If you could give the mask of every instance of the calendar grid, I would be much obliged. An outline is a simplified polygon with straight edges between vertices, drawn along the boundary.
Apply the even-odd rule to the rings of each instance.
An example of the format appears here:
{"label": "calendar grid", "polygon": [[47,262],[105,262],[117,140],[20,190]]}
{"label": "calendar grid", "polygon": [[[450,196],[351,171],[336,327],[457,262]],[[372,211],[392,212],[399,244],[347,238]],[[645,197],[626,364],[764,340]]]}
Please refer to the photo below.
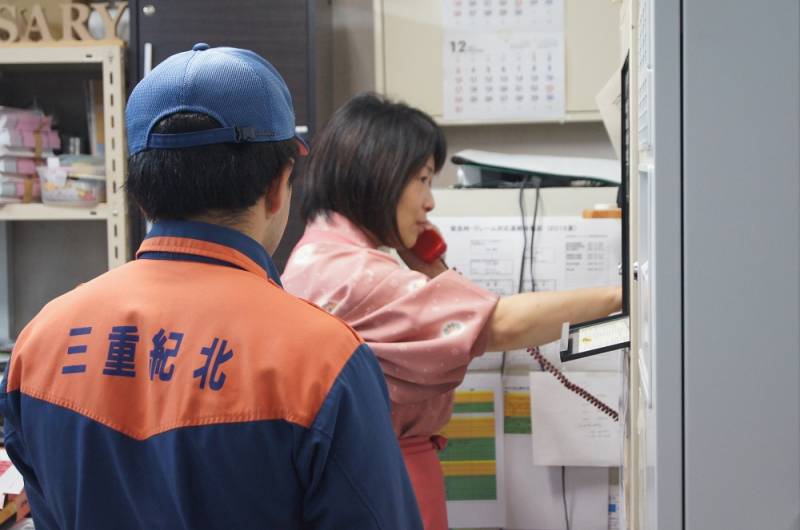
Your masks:
{"label": "calendar grid", "polygon": [[564,0],[444,0],[444,84],[444,119],[450,121],[492,121],[503,120],[526,121],[549,121],[563,119],[565,114],[564,58]]}

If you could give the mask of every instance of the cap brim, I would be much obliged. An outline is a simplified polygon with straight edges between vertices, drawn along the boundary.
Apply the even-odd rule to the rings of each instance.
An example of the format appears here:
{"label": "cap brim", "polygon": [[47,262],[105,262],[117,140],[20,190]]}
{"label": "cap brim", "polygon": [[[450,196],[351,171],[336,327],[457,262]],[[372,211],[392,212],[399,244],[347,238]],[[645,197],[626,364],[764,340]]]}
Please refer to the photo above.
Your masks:
{"label": "cap brim", "polygon": [[299,135],[295,135],[295,139],[297,143],[298,147],[298,154],[301,156],[307,156],[309,153],[309,147],[306,141]]}

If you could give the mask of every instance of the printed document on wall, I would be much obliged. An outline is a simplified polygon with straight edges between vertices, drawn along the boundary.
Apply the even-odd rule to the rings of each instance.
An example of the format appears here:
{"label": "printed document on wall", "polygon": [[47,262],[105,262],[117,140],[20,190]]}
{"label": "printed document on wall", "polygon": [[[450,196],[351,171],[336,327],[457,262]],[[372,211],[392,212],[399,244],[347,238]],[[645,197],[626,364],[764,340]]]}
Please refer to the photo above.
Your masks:
{"label": "printed document on wall", "polygon": [[[530,248],[532,217],[525,217],[524,224],[520,217],[472,217],[431,216],[430,220],[439,228],[448,245],[446,260],[450,267],[459,271],[472,281],[503,297],[518,292],[521,271],[524,291],[531,291],[531,273],[534,274],[536,291],[552,291],[613,285],[620,285],[621,235],[619,219],[586,219],[579,217],[545,217],[538,219],[535,227],[533,261],[529,249],[523,263],[522,256],[524,247]],[[610,354],[589,357],[561,365],[558,341],[540,349],[549,361],[564,369],[572,371],[618,370],[618,354]],[[508,352],[505,366],[526,366],[532,368],[539,366],[525,350]],[[500,357],[487,354],[472,361],[470,369],[488,369],[499,367],[502,361]]]}
{"label": "printed document on wall", "polygon": [[563,119],[565,114],[565,45],[564,0],[443,0],[443,21],[444,119],[450,121],[550,121]]}
{"label": "printed document on wall", "polygon": [[620,284],[619,264],[621,257],[621,243],[619,219],[585,219],[578,217],[546,217],[538,220],[535,228],[533,260],[529,252],[522,262],[523,246],[530,248],[531,232],[531,218],[527,217],[524,221],[519,217],[443,217],[431,216],[431,220],[440,230],[448,245],[446,259],[449,266],[459,271],[474,282],[503,297],[518,292],[521,271],[523,280],[522,291],[531,291],[531,272],[535,279],[535,291],[552,291]]}
{"label": "printed document on wall", "polygon": [[[620,425],[583,398],[568,389],[549,372],[530,372],[530,387],[533,447],[533,461],[535,465],[594,466],[620,466]],[[620,374],[596,372],[571,372],[566,375],[571,382],[581,387],[613,409],[618,410],[621,385]]]}

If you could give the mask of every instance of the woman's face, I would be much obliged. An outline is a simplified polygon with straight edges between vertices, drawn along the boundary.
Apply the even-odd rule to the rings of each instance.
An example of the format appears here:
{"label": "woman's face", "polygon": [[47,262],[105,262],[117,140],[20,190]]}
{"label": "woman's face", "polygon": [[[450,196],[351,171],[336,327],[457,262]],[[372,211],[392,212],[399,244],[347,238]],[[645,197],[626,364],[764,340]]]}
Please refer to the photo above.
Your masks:
{"label": "woman's face", "polygon": [[434,208],[435,204],[431,190],[431,184],[434,173],[434,164],[433,157],[430,157],[420,171],[413,175],[405,187],[398,203],[396,215],[398,229],[403,245],[408,248],[412,247],[416,242],[418,237],[429,225],[426,215]]}

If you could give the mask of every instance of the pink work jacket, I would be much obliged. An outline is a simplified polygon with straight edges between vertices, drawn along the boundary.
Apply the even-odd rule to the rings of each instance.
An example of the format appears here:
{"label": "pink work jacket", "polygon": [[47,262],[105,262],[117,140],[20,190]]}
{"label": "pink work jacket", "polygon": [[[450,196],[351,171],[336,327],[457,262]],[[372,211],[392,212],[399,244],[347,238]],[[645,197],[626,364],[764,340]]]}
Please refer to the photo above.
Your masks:
{"label": "pink work jacket", "polygon": [[339,214],[319,217],[309,224],[290,257],[281,280],[286,290],[319,306],[348,323],[366,340],[376,354],[387,381],[391,401],[393,426],[397,437],[430,436],[437,433],[447,422],[451,414],[454,388],[461,383],[471,358],[485,353],[488,333],[486,324],[499,298],[451,269],[431,279],[421,273],[409,269],[392,255],[380,249],[356,226]]}

